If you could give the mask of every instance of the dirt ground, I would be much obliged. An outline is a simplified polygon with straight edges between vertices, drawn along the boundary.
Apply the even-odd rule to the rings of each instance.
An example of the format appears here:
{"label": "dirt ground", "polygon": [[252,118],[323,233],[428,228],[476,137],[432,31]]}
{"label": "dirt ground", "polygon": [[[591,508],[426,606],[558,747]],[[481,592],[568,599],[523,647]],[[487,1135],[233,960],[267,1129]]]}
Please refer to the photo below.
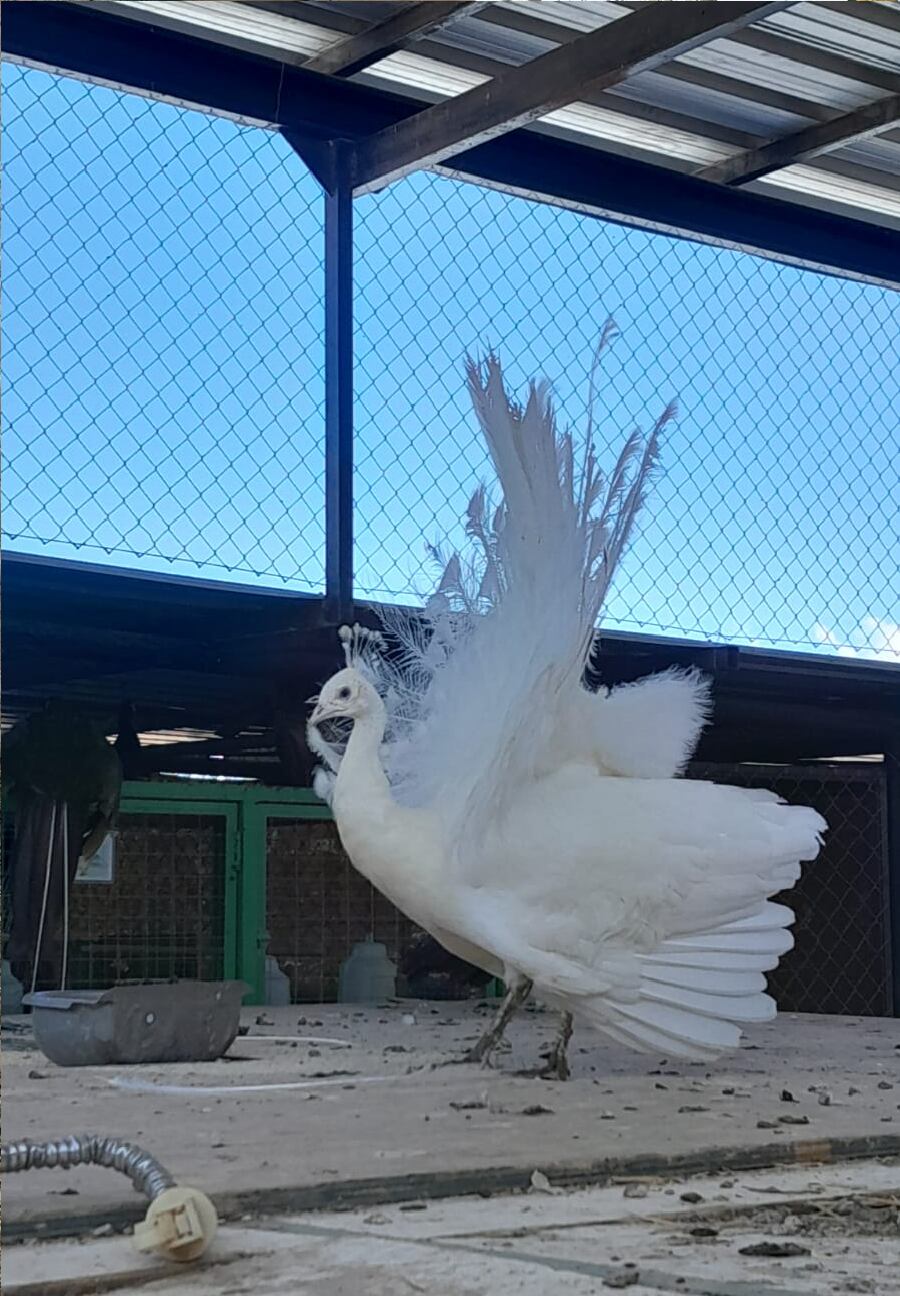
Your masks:
{"label": "dirt ground", "polygon": [[[752,1029],[742,1050],[713,1065],[676,1064],[665,1058],[635,1054],[579,1032],[572,1042],[573,1079],[565,1084],[524,1077],[514,1072],[536,1063],[556,1024],[552,1014],[528,1011],[511,1027],[512,1046],[493,1071],[467,1066],[428,1067],[459,1054],[481,1028],[487,1007],[403,1001],[361,1010],[338,1005],[244,1011],[248,1034],[237,1039],[227,1058],[211,1064],[115,1068],[57,1068],[36,1050],[24,1024],[4,1021],[4,1139],[45,1138],[88,1132],[133,1139],[164,1162],[178,1179],[208,1192],[225,1218],[441,1197],[482,1190],[500,1193],[526,1186],[534,1169],[567,1187],[599,1183],[613,1174],[739,1168],[781,1160],[900,1154],[900,1021],[783,1016],[773,1025]],[[7,1176],[3,1202],[6,1239],[28,1232],[84,1231],[108,1222],[118,1227],[141,1214],[140,1200],[123,1177],[110,1170],[81,1168],[69,1173],[47,1170]]]}
{"label": "dirt ground", "polygon": [[206,1260],[187,1267],[135,1255],[127,1238],[119,1236],[8,1247],[4,1255],[4,1292],[11,1296],[69,1296],[141,1290],[156,1296],[389,1296],[421,1292],[460,1296],[546,1296],[561,1290],[579,1296],[626,1289],[640,1296],[686,1291],[691,1296],[834,1296],[852,1292],[886,1296],[900,1294],[900,1166],[896,1159],[688,1178],[636,1178],[602,1188],[555,1192],[540,1178],[522,1195],[408,1203],[346,1212],[247,1220],[223,1227]]}

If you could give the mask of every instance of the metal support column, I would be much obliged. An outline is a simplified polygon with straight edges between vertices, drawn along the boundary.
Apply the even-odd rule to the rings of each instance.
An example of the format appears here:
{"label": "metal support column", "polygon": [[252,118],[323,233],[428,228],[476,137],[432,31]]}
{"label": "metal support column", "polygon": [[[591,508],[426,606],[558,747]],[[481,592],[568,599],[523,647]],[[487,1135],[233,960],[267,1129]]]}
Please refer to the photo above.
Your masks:
{"label": "metal support column", "polygon": [[334,185],[325,192],[325,328],[326,359],[326,619],[334,624],[349,623],[353,615],[353,202],[344,142],[334,141]]}

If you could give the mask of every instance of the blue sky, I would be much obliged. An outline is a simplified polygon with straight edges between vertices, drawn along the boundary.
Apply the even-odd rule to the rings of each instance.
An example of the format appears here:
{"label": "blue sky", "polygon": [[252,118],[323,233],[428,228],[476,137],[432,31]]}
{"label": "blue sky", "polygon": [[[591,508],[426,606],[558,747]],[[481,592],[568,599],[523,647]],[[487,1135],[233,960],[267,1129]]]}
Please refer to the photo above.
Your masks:
{"label": "blue sky", "polygon": [[[428,590],[424,541],[460,537],[459,517],[487,462],[466,404],[461,363],[466,351],[496,346],[516,384],[540,373],[551,378],[565,423],[582,430],[590,355],[606,315],[614,315],[621,332],[604,366],[598,439],[607,463],[635,421],[646,427],[670,396],[678,396],[681,416],[667,434],[661,479],[606,610],[611,628],[900,659],[898,423],[900,330],[896,294],[703,245],[629,229],[422,173],[356,204],[357,588],[365,597],[408,597]],[[321,201],[317,185],[291,150],[274,133],[5,64],[4,525],[9,549],[288,588],[320,590],[323,577],[323,339]]]}

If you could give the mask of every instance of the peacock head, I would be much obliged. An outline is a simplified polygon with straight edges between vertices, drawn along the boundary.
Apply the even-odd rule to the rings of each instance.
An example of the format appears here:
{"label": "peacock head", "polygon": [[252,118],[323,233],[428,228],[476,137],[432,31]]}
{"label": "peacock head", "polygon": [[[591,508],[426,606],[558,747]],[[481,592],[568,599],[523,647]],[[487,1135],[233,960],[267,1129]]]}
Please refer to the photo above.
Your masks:
{"label": "peacock head", "polygon": [[384,725],[384,705],[376,690],[359,671],[351,667],[347,667],[334,674],[323,686],[309,719],[309,725],[318,729],[341,729],[360,721],[368,720]]}

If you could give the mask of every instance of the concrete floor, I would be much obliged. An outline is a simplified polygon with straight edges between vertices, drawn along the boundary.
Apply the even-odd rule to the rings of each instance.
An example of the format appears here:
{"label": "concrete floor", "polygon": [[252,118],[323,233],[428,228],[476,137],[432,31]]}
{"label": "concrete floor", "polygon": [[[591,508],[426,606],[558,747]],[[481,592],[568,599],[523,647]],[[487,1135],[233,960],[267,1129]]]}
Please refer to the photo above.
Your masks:
{"label": "concrete floor", "polygon": [[[534,1169],[569,1187],[597,1183],[616,1175],[750,1167],[780,1161],[900,1154],[900,1020],[788,1017],[749,1032],[745,1048],[713,1065],[673,1064],[663,1058],[638,1055],[578,1032],[573,1041],[574,1078],[566,1084],[516,1076],[515,1068],[534,1063],[556,1024],[552,1015],[528,1011],[512,1026],[512,1048],[491,1072],[468,1066],[423,1069],[427,1064],[458,1055],[485,1019],[474,1005],[400,1003],[360,1011],[337,1005],[244,1011],[249,1031],[220,1062],[195,1066],[60,1069],[47,1061],[24,1034],[4,1026],[4,1139],[51,1137],[86,1131],[133,1139],[159,1158],[181,1180],[206,1191],[226,1218],[452,1196],[475,1191],[505,1192],[526,1186]],[[139,1198],[116,1172],[83,1167],[69,1174],[49,1170],[9,1176],[3,1190],[6,1239],[22,1234],[84,1231],[108,1221],[118,1227],[143,1214]]]}
{"label": "concrete floor", "polygon": [[[141,1290],[160,1296],[381,1296],[423,1292],[457,1296],[544,1296],[561,1290],[579,1296],[626,1288],[637,1296],[682,1292],[695,1296],[829,1296],[852,1292],[889,1296],[900,1293],[900,1167],[896,1160],[816,1168],[802,1167],[680,1179],[655,1179],[586,1190],[549,1192],[543,1182],[527,1194],[370,1208],[353,1212],[251,1220],[223,1228],[207,1258],[194,1266],[175,1266],[135,1255],[126,1237],[8,1247],[4,1255],[4,1292],[11,1296],[69,1296]],[[794,1250],[787,1256],[746,1254],[759,1245]]]}

